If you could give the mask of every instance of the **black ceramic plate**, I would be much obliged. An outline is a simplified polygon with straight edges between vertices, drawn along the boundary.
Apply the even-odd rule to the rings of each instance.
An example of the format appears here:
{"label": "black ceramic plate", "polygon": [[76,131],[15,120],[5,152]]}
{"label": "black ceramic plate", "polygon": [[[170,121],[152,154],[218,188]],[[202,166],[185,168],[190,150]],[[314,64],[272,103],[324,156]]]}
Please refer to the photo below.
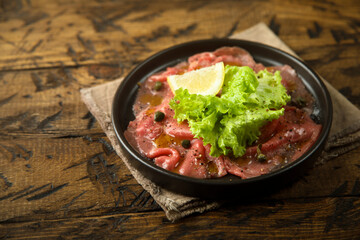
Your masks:
{"label": "black ceramic plate", "polygon": [[[112,112],[112,119],[114,128],[122,148],[133,166],[154,182],[163,187],[172,191],[186,195],[207,198],[223,198],[236,195],[242,197],[255,196],[274,191],[292,182],[303,174],[306,169],[311,166],[322,150],[329,132],[332,120],[332,106],[331,99],[327,90],[317,74],[312,70],[302,61],[280,50],[261,44],[253,42],[231,39],[210,39],[190,42],[171,47],[156,54],[147,59],[135,68],[124,80],[119,87],[114,98]],[[253,56],[256,62],[262,63],[266,66],[282,65],[287,64],[295,69],[310,93],[315,97],[316,105],[312,116],[323,126],[320,136],[316,142],[302,157],[280,169],[264,175],[248,179],[244,179],[231,175],[216,179],[197,179],[179,175],[163,169],[157,166],[151,161],[141,156],[127,141],[124,134],[129,122],[134,119],[132,108],[137,93],[138,87],[137,83],[146,80],[149,76],[166,68],[177,64],[182,61],[186,61],[188,57],[200,52],[211,51],[224,46],[237,46],[245,49]]]}

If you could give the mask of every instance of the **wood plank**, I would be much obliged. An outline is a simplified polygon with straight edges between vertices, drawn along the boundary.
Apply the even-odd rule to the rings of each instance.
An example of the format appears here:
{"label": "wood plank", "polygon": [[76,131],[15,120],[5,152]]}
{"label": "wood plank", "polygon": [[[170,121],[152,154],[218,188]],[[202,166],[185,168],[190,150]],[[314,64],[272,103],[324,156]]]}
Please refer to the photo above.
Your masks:
{"label": "wood plank", "polygon": [[[193,31],[201,27],[203,31],[210,32],[204,26],[196,26],[192,20],[184,20],[189,18],[188,14],[195,15],[195,11],[187,13],[187,9],[195,4],[188,3],[186,7],[178,4],[180,8],[166,11],[168,7],[174,7],[174,5],[157,2],[149,9],[148,4],[137,2],[115,2],[99,3],[93,2],[89,4],[80,2],[69,3],[64,5],[59,1],[50,6],[44,3],[45,8],[40,4],[35,7],[26,6],[24,10],[8,13],[12,17],[20,20],[8,22],[0,27],[5,30],[1,48],[5,50],[4,58],[0,62],[6,65],[5,69],[53,66],[58,66],[60,61],[66,66],[70,65],[87,64],[97,62],[126,62],[148,53],[153,46],[163,47],[170,46],[174,42],[170,39],[183,35],[187,37]],[[22,13],[30,9],[36,14],[44,17],[30,16],[37,19],[36,23],[25,24],[29,21]],[[18,30],[25,27],[27,29],[22,36],[17,35]],[[157,18],[156,23],[147,21],[143,18]],[[60,44],[57,37],[58,33],[62,35]],[[142,46],[146,43],[150,43],[150,46]],[[220,11],[213,7],[212,11]],[[40,45],[32,51],[36,44]],[[216,19],[212,19],[213,24]],[[66,27],[67,31],[63,31]]]}
{"label": "wood plank", "polygon": [[153,200],[136,182],[124,164],[118,157],[111,146],[103,135],[98,136],[94,135],[83,138],[57,138],[49,139],[43,138],[22,140],[18,139],[0,140],[0,167],[1,171],[0,180],[0,206],[8,206],[0,208],[0,221],[13,218],[32,219],[37,216],[43,218],[53,217],[79,216],[103,214],[114,211],[125,212],[133,212],[158,209],[158,205]]}
{"label": "wood plank", "polygon": [[209,212],[181,220],[175,223],[171,223],[165,219],[162,212],[118,214],[112,214],[107,216],[85,217],[23,222],[5,222],[0,227],[1,236],[10,239],[27,239],[31,238],[38,239],[72,238],[91,239],[115,238],[128,239],[192,239],[196,238],[225,239],[262,239],[266,238],[303,239],[353,239],[360,234],[359,222],[360,218],[360,200],[357,196],[348,198],[323,198],[307,200],[289,200],[269,202],[231,203],[220,211]]}
{"label": "wood plank", "polygon": [[2,74],[0,82],[0,125],[3,135],[11,135],[15,136],[19,134],[23,135],[30,134],[55,134],[51,137],[69,135],[74,134],[79,135],[83,135],[96,132],[102,132],[94,117],[90,114],[85,105],[81,100],[79,89],[107,82],[121,76],[121,69],[110,65],[91,65],[93,66],[78,68],[66,68],[35,70],[18,72],[18,71],[7,72]]}
{"label": "wood plank", "polygon": [[[2,52],[0,59],[0,70],[46,67],[73,66],[98,63],[119,63],[131,65],[144,59],[151,54],[169,46],[186,41],[197,39],[216,37],[225,37],[236,31],[245,29],[260,21],[266,22],[287,43],[296,51],[301,51],[308,45],[316,46],[333,45],[339,43],[356,43],[359,37],[358,16],[359,6],[353,6],[340,13],[338,9],[348,4],[342,1],[331,4],[323,4],[310,1],[306,2],[281,1],[281,4],[258,1],[227,1],[225,9],[222,2],[216,1],[210,1],[194,3],[190,1],[174,1],[167,3],[152,0],[151,4],[140,1],[103,2],[89,1],[78,1],[72,2],[54,1],[50,4],[46,1],[33,1],[3,12],[0,39],[0,48]],[[205,12],[211,12],[211,17],[206,14],[198,14]]]}

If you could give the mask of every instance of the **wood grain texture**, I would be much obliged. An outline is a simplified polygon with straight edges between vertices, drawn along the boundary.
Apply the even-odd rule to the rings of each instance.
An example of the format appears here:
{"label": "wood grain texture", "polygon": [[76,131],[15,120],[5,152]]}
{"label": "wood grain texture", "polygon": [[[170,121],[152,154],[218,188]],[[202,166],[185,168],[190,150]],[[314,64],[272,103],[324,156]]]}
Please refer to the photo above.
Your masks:
{"label": "wood grain texture", "polygon": [[93,86],[124,76],[138,63],[158,51],[178,43],[204,38],[225,37],[263,21],[302,58],[359,108],[360,104],[360,43],[360,4],[356,1],[292,1],[288,0],[252,1],[197,1],[177,0],[169,2],[161,1],[124,1],[98,0],[58,1],[0,0],[0,239],[68,239],[72,238],[89,239],[106,239],[111,238],[134,239],[164,238],[173,239],[261,239],[265,238],[306,239],[357,239],[360,235],[360,158],[360,148],[313,168],[301,179],[292,186],[264,198],[247,201],[230,201],[218,210],[186,218],[175,223],[170,223],[154,200],[138,185],[122,162],[116,155],[97,122],[81,101],[79,92],[81,88]]}
{"label": "wood grain texture", "polygon": [[83,239],[93,238],[97,239],[110,238],[143,239],[155,238],[160,239],[189,239],[200,238],[229,239],[280,238],[303,238],[322,239],[326,238],[349,239],[355,239],[360,233],[358,226],[360,215],[353,207],[360,206],[360,199],[354,198],[343,198],[300,200],[287,200],[268,202],[257,202],[238,204],[233,203],[223,207],[221,211],[209,212],[196,217],[187,218],[177,223],[171,223],[166,220],[161,212],[151,212],[119,214],[115,213],[98,217],[83,217],[67,219],[60,219],[11,223],[6,223],[1,226],[5,237],[21,239],[26,238],[29,233],[36,239],[69,238],[76,236]]}
{"label": "wood grain texture", "polygon": [[[1,191],[0,204],[9,207],[1,210],[0,221],[12,219],[28,219],[67,216],[84,216],[83,210],[86,209],[88,214],[93,215],[99,214],[99,209],[103,211],[134,212],[158,208],[157,204],[151,198],[135,181],[126,167],[119,159],[112,148],[103,136],[89,135],[83,137],[63,138],[50,138],[28,139],[24,141],[15,140],[0,141],[1,164],[2,174],[11,185],[6,191]],[[139,199],[138,198],[140,194],[144,195]]]}

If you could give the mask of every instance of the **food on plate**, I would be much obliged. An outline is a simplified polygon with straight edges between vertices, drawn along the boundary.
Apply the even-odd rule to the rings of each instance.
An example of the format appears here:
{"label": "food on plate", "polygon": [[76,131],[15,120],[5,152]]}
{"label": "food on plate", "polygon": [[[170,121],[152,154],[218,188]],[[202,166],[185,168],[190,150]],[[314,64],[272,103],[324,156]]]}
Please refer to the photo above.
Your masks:
{"label": "food on plate", "polygon": [[211,52],[205,52],[189,57],[187,61],[150,76],[140,87],[133,109],[136,118],[129,123],[125,136],[129,143],[142,155],[164,169],[183,175],[196,178],[218,178],[230,173],[244,179],[259,176],[280,168],[302,156],[316,142],[321,130],[321,125],[315,123],[310,116],[315,101],[294,70],[288,65],[266,67],[260,63],[256,63],[251,55],[243,49],[236,47],[223,47]]}
{"label": "food on plate", "polygon": [[187,122],[195,138],[201,138],[205,145],[210,144],[211,148],[210,155],[218,157],[231,154],[235,157],[240,157],[245,154],[246,146],[251,144],[257,139],[260,134],[260,127],[284,114],[284,110],[283,106],[290,100],[290,96],[286,94],[286,89],[281,83],[280,73],[272,74],[265,70],[261,70],[256,75],[250,67],[226,66],[225,71],[225,79],[220,96],[210,95],[203,96],[199,94],[189,94],[188,89],[178,89],[169,104],[174,111],[174,117],[180,122]]}

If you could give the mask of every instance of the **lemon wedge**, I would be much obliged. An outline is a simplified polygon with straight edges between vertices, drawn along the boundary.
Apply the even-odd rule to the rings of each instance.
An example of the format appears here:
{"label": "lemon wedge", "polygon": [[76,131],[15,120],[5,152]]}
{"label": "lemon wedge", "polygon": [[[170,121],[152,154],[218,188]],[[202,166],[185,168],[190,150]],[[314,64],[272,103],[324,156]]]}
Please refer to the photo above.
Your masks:
{"label": "lemon wedge", "polygon": [[198,70],[191,71],[181,75],[176,75],[168,76],[167,80],[172,91],[175,95],[175,91],[180,88],[183,88],[188,90],[190,94],[211,95],[216,95],[221,90],[224,80],[225,71],[223,62],[221,62],[216,64],[209,67],[205,67]]}

